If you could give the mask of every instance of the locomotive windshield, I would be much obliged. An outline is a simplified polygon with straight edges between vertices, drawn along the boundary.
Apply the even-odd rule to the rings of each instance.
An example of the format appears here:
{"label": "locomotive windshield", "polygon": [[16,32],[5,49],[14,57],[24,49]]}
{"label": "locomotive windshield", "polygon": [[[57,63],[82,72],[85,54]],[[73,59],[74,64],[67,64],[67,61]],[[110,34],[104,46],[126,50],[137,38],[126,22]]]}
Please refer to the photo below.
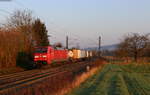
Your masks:
{"label": "locomotive windshield", "polygon": [[35,53],[47,53],[47,48],[36,48]]}

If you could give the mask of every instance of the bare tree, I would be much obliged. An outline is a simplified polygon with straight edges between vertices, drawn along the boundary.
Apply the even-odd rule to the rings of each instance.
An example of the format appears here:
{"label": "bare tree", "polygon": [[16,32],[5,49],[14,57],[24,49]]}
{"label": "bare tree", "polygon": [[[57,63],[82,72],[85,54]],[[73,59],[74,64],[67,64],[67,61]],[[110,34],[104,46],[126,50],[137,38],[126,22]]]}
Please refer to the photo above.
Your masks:
{"label": "bare tree", "polygon": [[144,54],[144,50],[148,47],[149,39],[147,35],[140,35],[137,33],[133,33],[133,34],[126,36],[123,41],[119,44],[118,50],[120,54],[120,56],[129,57],[133,57],[136,62],[137,62],[137,60],[138,58],[143,56]]}
{"label": "bare tree", "polygon": [[24,48],[28,48],[29,53],[31,51],[32,51],[34,39],[33,38],[32,24],[34,20],[34,16],[33,18],[32,13],[30,10],[26,10],[20,11],[21,10],[17,10],[13,12],[13,15],[12,13],[8,19],[7,17],[7,22],[5,26],[7,27],[4,27],[8,30],[10,30],[9,28],[17,29],[16,30],[17,32],[21,32],[23,35],[23,42],[27,44],[24,44]]}
{"label": "bare tree", "polygon": [[31,11],[26,10],[22,11],[16,10],[13,14],[12,13],[8,19],[7,17],[7,21],[5,25],[0,30],[0,67],[2,68],[7,67],[16,66],[16,59],[19,53],[22,52],[29,54],[30,56],[32,55],[33,47],[32,43],[33,41],[32,28],[32,24],[34,19],[32,15]]}
{"label": "bare tree", "polygon": [[15,28],[17,27],[17,29],[19,25],[20,27],[23,26],[31,25],[33,21],[33,19],[32,12],[30,10],[26,10],[20,11],[21,10],[16,10],[12,13],[14,14],[11,14],[9,18],[7,18],[7,24],[6,25],[10,27],[14,27],[12,28],[16,27]]}

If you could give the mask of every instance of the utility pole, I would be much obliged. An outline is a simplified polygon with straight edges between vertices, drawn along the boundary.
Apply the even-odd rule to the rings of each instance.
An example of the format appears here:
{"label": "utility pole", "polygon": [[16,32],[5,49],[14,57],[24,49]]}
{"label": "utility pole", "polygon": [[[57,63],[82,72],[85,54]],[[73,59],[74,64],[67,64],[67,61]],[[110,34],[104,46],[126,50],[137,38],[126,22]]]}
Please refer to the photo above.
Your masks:
{"label": "utility pole", "polygon": [[50,35],[48,35],[49,45],[51,45],[50,37],[53,37]]}
{"label": "utility pole", "polygon": [[99,43],[98,54],[100,58],[101,55],[101,36],[99,36]]}
{"label": "utility pole", "polygon": [[66,49],[68,49],[68,36],[66,36]]}

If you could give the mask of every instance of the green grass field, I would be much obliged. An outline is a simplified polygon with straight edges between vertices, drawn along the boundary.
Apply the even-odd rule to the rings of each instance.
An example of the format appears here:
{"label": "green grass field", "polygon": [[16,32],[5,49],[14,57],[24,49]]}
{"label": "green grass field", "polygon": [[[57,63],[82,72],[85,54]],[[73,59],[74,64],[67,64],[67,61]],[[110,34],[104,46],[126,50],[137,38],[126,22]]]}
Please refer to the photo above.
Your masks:
{"label": "green grass field", "polygon": [[104,66],[102,70],[101,70],[91,77],[86,81],[83,83],[77,88],[73,89],[73,91],[66,95],[150,95],[150,65],[137,65],[133,64],[125,65],[112,64],[108,64]]}

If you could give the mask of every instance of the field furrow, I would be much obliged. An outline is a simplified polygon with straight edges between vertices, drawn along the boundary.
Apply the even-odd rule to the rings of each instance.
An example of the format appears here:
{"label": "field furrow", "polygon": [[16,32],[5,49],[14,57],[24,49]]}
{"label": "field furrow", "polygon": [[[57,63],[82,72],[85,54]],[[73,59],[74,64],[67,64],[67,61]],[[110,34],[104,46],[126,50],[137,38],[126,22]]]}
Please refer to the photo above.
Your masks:
{"label": "field furrow", "polygon": [[[103,69],[98,72],[93,76],[87,80],[87,81],[82,84],[77,88],[76,88],[70,93],[66,95],[150,95],[150,73],[146,73],[150,71],[146,65],[146,69],[144,69],[145,66],[141,66],[141,69],[140,66],[132,65],[133,66],[125,65],[112,64],[108,64],[104,66]],[[143,71],[139,71],[143,69],[145,70]],[[137,68],[139,69],[134,69]]]}

